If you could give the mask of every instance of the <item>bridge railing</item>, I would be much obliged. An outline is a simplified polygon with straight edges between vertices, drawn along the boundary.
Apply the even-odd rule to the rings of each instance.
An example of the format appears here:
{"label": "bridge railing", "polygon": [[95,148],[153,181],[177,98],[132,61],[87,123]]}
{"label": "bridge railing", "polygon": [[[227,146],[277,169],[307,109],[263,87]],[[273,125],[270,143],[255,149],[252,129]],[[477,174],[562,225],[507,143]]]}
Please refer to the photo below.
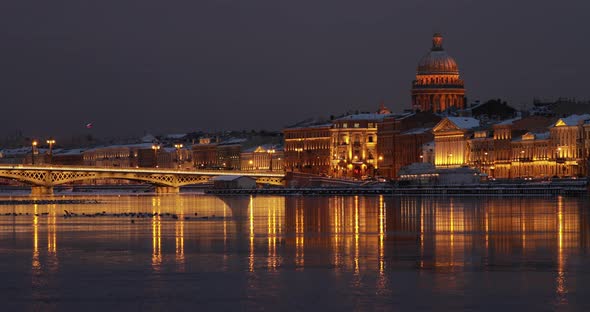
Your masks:
{"label": "bridge railing", "polygon": [[190,168],[179,169],[177,168],[163,168],[143,167],[121,166],[80,166],[64,165],[42,164],[37,165],[19,164],[14,165],[10,164],[6,165],[0,164],[0,169],[29,169],[33,170],[38,169],[42,170],[53,169],[68,170],[66,169],[79,170],[87,170],[98,169],[102,171],[111,169],[118,171],[127,171],[131,172],[135,171],[142,172],[151,172],[174,173],[180,174],[184,173],[189,174],[208,174],[213,175],[217,174],[226,175],[270,175],[277,176],[286,174],[281,170],[211,170],[213,169],[206,170]]}

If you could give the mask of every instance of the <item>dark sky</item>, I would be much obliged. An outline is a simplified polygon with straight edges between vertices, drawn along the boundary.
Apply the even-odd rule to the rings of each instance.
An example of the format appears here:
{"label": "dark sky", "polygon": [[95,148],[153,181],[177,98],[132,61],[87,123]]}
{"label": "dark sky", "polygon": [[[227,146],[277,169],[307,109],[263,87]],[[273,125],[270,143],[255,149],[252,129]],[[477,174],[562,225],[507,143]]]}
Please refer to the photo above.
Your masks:
{"label": "dark sky", "polygon": [[99,135],[185,132],[202,129],[277,129],[307,117],[336,114],[350,110],[375,110],[381,98],[394,112],[410,107],[410,88],[417,62],[430,49],[432,33],[441,32],[445,37],[444,47],[457,61],[466,84],[468,101],[501,97],[516,105],[531,103],[534,96],[551,99],[561,96],[589,99],[590,48],[589,1],[530,0],[525,1],[411,0],[354,1],[350,0],[214,0],[135,0],[94,0],[49,1],[5,0],[0,3],[0,136],[22,130],[26,136],[85,134],[84,124],[94,122],[93,134]]}

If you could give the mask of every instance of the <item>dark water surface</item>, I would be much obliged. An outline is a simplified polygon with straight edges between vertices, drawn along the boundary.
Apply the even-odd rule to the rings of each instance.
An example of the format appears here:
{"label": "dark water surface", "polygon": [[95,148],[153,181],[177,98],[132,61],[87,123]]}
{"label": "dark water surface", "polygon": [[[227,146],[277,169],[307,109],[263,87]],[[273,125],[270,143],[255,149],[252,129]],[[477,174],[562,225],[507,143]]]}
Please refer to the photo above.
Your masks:
{"label": "dark water surface", "polygon": [[[237,310],[404,311],[424,310],[485,311],[590,311],[590,223],[588,198],[456,198],[345,197],[221,197],[185,194],[164,196],[122,196],[64,197],[98,199],[100,204],[74,205],[30,205],[0,206],[0,310],[81,311]],[[127,212],[159,213],[154,217],[120,216]],[[78,217],[64,218],[64,209],[77,213]],[[83,214],[102,214],[88,217]]]}

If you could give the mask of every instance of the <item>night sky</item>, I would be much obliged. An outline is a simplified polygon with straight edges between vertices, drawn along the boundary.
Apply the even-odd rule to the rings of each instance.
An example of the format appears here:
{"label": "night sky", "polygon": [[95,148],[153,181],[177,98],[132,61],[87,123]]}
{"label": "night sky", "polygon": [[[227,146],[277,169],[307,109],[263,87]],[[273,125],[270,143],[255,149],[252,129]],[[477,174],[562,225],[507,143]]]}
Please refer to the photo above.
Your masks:
{"label": "night sky", "polygon": [[590,0],[474,1],[408,0],[402,1],[318,0],[308,1],[254,0],[160,0],[94,0],[48,1],[6,0],[0,2],[0,137],[19,130],[29,136],[66,135],[88,132],[83,125],[92,121],[94,135],[138,135],[144,133],[177,133],[197,130],[248,129],[278,130],[303,118],[342,113],[349,110],[374,111],[382,99],[394,112],[410,107],[410,89],[418,60],[429,51],[433,32],[441,32],[445,37],[444,48],[456,59],[465,82],[468,101],[502,97],[517,106],[531,104],[533,97],[552,99],[562,96],[589,99],[590,44],[588,19]]}

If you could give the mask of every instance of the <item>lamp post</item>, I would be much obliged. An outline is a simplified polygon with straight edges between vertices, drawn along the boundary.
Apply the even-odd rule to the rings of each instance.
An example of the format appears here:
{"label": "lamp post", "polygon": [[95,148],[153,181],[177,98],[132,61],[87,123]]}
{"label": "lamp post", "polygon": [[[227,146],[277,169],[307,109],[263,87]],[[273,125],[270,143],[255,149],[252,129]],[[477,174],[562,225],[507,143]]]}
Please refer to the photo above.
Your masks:
{"label": "lamp post", "polygon": [[183,148],[183,144],[178,143],[173,146],[176,148],[176,157],[177,167],[180,168],[181,166],[181,161],[182,159],[180,155],[180,149]]}
{"label": "lamp post", "polygon": [[153,144],[151,148],[154,150],[154,159],[155,167],[158,168],[158,152],[160,148],[160,146],[156,144]]}
{"label": "lamp post", "polygon": [[253,167],[253,160],[249,160],[248,163],[249,165],[249,169],[251,170],[255,169]]}
{"label": "lamp post", "polygon": [[275,150],[273,149],[268,149],[270,150],[267,150],[268,155],[269,153],[269,171],[270,171],[274,170],[272,168],[272,156],[275,152]]}
{"label": "lamp post", "polygon": [[31,143],[32,147],[31,153],[32,165],[36,164],[35,163],[35,158],[36,148],[38,144],[38,142],[37,140],[33,140]]}
{"label": "lamp post", "polygon": [[52,138],[50,138],[46,141],[49,146],[49,163],[52,164],[52,149],[53,145],[57,142]]}
{"label": "lamp post", "polygon": [[376,165],[374,176],[377,176],[379,173],[379,169],[380,165],[383,160],[383,156],[381,154],[379,157],[378,155],[377,162],[377,167]]}

